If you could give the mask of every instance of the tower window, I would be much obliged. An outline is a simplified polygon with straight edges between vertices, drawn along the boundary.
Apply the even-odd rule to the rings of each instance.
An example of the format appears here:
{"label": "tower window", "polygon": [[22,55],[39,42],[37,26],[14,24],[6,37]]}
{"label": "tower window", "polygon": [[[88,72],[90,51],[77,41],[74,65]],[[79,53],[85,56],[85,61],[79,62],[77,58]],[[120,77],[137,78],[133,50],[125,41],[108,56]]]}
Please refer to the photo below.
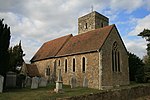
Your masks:
{"label": "tower window", "polygon": [[86,30],[88,27],[86,22],[85,27]]}
{"label": "tower window", "polygon": [[73,57],[73,72],[75,72],[75,59]]}
{"label": "tower window", "polygon": [[85,57],[83,57],[82,60],[82,72],[85,73]]}
{"label": "tower window", "polygon": [[120,54],[118,48],[117,42],[114,42],[112,49],[112,71],[115,72],[120,72],[121,71],[120,66]]}
{"label": "tower window", "polygon": [[65,73],[67,73],[67,59],[65,59]]}

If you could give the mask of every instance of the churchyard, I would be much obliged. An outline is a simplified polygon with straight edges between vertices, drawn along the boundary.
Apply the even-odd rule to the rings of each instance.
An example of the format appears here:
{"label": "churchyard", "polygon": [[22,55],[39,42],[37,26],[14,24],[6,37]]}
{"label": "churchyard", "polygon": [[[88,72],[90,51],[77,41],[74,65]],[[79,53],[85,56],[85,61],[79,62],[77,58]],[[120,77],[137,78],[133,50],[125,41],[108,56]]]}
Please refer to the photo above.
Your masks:
{"label": "churchyard", "polygon": [[102,98],[102,100],[129,100],[131,98],[133,99],[141,97],[146,96],[150,93],[150,83],[141,84],[133,83],[131,81],[130,85],[122,86],[117,86],[111,89],[107,89],[101,90],[88,88],[88,86],[86,78],[84,79],[82,87],[76,85],[76,80],[73,76],[70,81],[70,85],[63,85],[63,80],[61,76],[61,70],[59,70],[59,71],[56,83],[49,82],[43,77],[36,77],[36,76],[31,78],[27,76],[25,80],[23,82],[21,79],[19,83],[21,83],[18,87],[18,83],[16,74],[12,72],[8,72],[6,76],[6,86],[7,88],[2,91],[3,89],[3,85],[1,84],[5,81],[4,80],[3,76],[0,76],[0,100],[47,100],[64,99],[74,100],[78,99],[81,100],[83,99],[92,100],[90,99],[94,100],[97,98]]}
{"label": "churchyard", "polygon": [[67,97],[83,95],[92,93],[92,94],[97,92],[100,90],[80,87],[77,87],[75,83],[76,83],[75,80],[72,79],[71,83],[70,84],[72,85],[63,85],[61,74],[61,71],[59,71],[58,78],[56,82],[57,83],[48,83],[48,81],[43,77],[35,77],[29,78],[31,77],[26,77],[25,81],[18,82],[22,84],[18,86],[17,83],[17,76],[15,76],[15,74],[11,72],[8,73],[6,79],[6,87],[7,87],[4,91],[2,86],[4,78],[1,75],[0,78],[0,100],[9,100],[7,99],[14,100],[46,100]]}
{"label": "churchyard", "polygon": [[[123,93],[124,97],[123,98],[125,99],[120,99],[123,100],[130,100],[125,98],[126,96],[126,92],[125,91],[132,88],[134,91],[132,90],[128,93],[132,94],[131,97],[135,97],[137,98],[133,100],[149,100],[147,99],[142,99],[145,98],[149,98],[149,96],[145,95],[144,96],[138,95],[137,94],[138,92],[143,95],[145,90],[145,92],[149,93],[150,91],[148,91],[150,86],[150,83],[140,84],[135,83],[131,83],[131,85],[119,87],[114,88],[116,89],[108,90],[102,90],[87,88],[79,87],[71,88],[71,86],[69,85],[64,85],[62,86],[63,90],[63,92],[59,93],[57,93],[53,90],[56,88],[56,84],[49,84],[45,87],[39,87],[36,89],[31,89],[31,87],[28,87],[20,89],[15,89],[17,88],[12,89],[8,89],[6,90],[2,93],[0,93],[0,100],[56,100],[65,99],[63,98],[70,100],[67,98],[71,98],[71,100],[73,100],[77,99],[82,100],[83,98],[87,98],[87,100],[92,100],[86,97],[88,97],[93,96],[94,98],[98,96],[100,97],[98,97],[100,100],[121,100],[119,99],[116,98],[119,97],[118,92]],[[140,90],[140,87],[145,87],[145,89],[142,88],[143,91]],[[103,99],[100,99],[101,97],[101,95]],[[114,97],[112,95],[113,93]],[[134,92],[137,91],[136,93]],[[136,97],[138,96],[138,98]]]}
{"label": "churchyard", "polygon": [[53,99],[51,100],[58,98],[68,97],[75,96],[83,95],[92,93],[96,93],[100,91],[96,89],[84,88],[80,87],[72,88],[71,90],[71,87],[67,85],[63,85],[63,93],[58,93],[54,92],[55,86],[56,88],[55,84],[48,84],[47,87],[43,87],[36,89],[31,89],[31,87],[28,87],[20,89],[9,89],[2,93],[0,93],[0,100],[49,100]]}

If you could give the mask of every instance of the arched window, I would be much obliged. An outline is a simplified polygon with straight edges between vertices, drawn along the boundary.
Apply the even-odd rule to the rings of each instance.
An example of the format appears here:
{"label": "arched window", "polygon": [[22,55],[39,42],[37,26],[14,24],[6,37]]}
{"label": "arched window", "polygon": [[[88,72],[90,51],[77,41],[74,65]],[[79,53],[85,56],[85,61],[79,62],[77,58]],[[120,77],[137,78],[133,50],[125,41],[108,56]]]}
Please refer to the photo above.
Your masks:
{"label": "arched window", "polygon": [[46,69],[46,76],[50,76],[50,70],[49,65]]}
{"label": "arched window", "polygon": [[118,51],[118,71],[120,72],[121,71],[120,68],[120,53]]}
{"label": "arched window", "polygon": [[73,58],[73,63],[72,61],[73,65],[73,72],[75,72],[75,58]]}
{"label": "arched window", "polygon": [[115,42],[113,43],[112,52],[112,71],[115,72],[120,72],[121,71],[120,66],[120,54],[118,49],[118,45],[117,42]]}
{"label": "arched window", "polygon": [[58,60],[58,66],[60,66],[60,60]]}
{"label": "arched window", "polygon": [[82,60],[82,72],[85,73],[85,57],[83,57]]}
{"label": "arched window", "polygon": [[67,73],[67,59],[65,59],[65,73]]}

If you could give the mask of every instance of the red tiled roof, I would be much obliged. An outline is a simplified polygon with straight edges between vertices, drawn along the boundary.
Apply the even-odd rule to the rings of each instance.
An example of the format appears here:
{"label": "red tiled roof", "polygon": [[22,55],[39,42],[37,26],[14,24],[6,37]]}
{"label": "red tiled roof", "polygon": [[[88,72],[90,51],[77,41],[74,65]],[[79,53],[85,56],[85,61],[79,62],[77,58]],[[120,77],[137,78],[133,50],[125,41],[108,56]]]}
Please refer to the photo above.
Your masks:
{"label": "red tiled roof", "polygon": [[93,51],[99,50],[103,44],[110,32],[114,26],[115,25],[110,25],[112,26],[107,26],[102,28],[96,29],[82,34],[74,36],[73,38],[72,36],[70,40],[69,38],[69,40],[60,51],[57,55],[57,56],[61,56],[73,54],[88,52]]}
{"label": "red tiled roof", "polygon": [[81,34],[75,36],[69,35],[59,38],[53,40],[45,43],[43,45],[34,56],[31,60],[31,62],[48,58],[53,57],[63,56],[68,55],[82,53],[94,51],[99,50],[105,41],[112,29],[115,25],[112,25],[97,29]]}
{"label": "red tiled roof", "polygon": [[37,52],[31,60],[31,61],[35,61],[45,59],[46,58],[55,57],[56,55],[67,41],[68,41],[69,38],[72,37],[72,34],[65,36],[52,40],[47,42],[42,45],[42,46]]}
{"label": "red tiled roof", "polygon": [[32,77],[36,76],[40,76],[39,72],[36,65],[34,64],[26,64],[27,74],[28,76]]}

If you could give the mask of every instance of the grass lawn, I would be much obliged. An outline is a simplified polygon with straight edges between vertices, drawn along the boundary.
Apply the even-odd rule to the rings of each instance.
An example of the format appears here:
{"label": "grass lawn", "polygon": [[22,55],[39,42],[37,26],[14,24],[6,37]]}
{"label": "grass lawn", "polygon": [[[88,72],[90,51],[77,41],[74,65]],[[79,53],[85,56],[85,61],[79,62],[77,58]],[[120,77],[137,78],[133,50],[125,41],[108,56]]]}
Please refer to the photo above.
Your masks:
{"label": "grass lawn", "polygon": [[81,95],[93,93],[99,92],[100,90],[95,89],[83,88],[79,87],[72,89],[71,90],[70,86],[67,86],[63,85],[63,87],[64,93],[56,93],[53,91],[55,87],[55,85],[53,84],[51,85],[49,85],[45,88],[40,88],[33,90],[28,87],[29,88],[17,89],[10,89],[5,92],[1,93],[0,96],[0,100],[52,100],[58,98],[67,97],[74,96],[79,95],[77,96]]}
{"label": "grass lawn", "polygon": [[[49,84],[46,88],[42,88],[34,89],[35,90],[30,89],[30,87],[25,88],[21,89],[10,89],[5,92],[1,93],[0,94],[0,100],[55,100],[57,98],[69,97],[73,96],[77,96],[87,94],[102,92],[102,91],[95,89],[85,88],[79,87],[72,89],[69,87],[71,86],[63,85],[63,89],[64,93],[56,93],[54,92],[55,84]],[[141,86],[149,86],[150,84],[150,83],[138,84],[133,82],[133,84],[131,81],[131,84],[126,86],[117,87],[116,89],[120,89],[129,88]],[[115,89],[116,88],[112,89],[115,90]]]}

